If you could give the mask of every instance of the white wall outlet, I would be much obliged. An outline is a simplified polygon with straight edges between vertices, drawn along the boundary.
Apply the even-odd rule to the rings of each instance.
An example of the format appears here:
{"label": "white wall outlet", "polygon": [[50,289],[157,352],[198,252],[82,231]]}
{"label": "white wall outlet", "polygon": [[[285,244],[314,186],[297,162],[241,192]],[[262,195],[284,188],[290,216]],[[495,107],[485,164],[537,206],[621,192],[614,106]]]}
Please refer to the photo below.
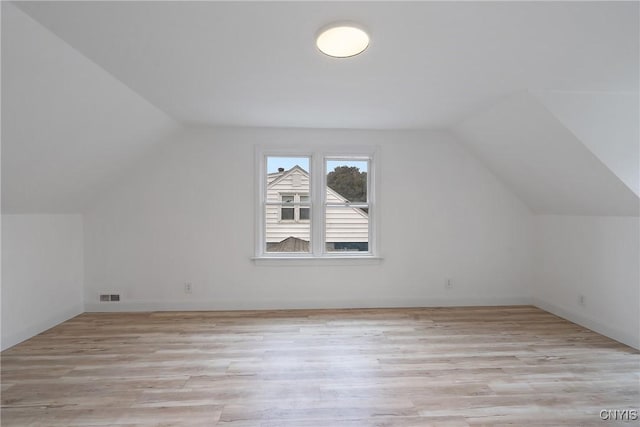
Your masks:
{"label": "white wall outlet", "polygon": [[452,289],[453,285],[452,280],[448,278],[448,279],[445,280],[445,288],[448,289]]}
{"label": "white wall outlet", "polygon": [[585,306],[586,302],[585,304],[585,296],[583,295],[579,295],[578,300],[579,305],[581,306]]}
{"label": "white wall outlet", "polygon": [[192,292],[192,286],[191,282],[185,282],[184,285],[184,293],[187,294],[191,294]]}

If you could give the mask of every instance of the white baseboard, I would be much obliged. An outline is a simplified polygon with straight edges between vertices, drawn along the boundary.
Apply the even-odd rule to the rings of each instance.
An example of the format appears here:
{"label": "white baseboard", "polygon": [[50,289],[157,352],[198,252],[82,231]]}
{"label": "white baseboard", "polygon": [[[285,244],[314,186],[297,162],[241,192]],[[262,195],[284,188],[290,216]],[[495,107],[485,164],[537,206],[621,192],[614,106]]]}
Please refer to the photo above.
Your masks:
{"label": "white baseboard", "polygon": [[634,348],[640,350],[640,337],[632,335],[615,327],[603,323],[587,316],[582,315],[547,302],[533,297],[532,302],[534,306],[582,326]]}
{"label": "white baseboard", "polygon": [[532,300],[527,297],[508,297],[448,298],[436,297],[432,298],[422,297],[386,298],[349,299],[320,299],[316,298],[283,300],[279,299],[244,300],[235,299],[213,300],[153,301],[144,301],[140,300],[97,303],[85,303],[85,312],[137,312],[160,311],[193,311],[216,310],[265,310],[288,309],[324,309],[347,308],[386,308],[409,307],[436,307],[530,305]]}

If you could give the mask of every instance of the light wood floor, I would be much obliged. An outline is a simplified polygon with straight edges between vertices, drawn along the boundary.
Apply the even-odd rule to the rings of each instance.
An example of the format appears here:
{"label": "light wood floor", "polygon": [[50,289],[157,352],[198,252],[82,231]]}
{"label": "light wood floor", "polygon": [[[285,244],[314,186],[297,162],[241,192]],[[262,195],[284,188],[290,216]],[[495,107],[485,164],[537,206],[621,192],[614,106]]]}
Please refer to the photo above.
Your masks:
{"label": "light wood floor", "polygon": [[2,426],[50,426],[127,425],[327,427],[350,426],[465,426],[506,424],[519,425],[613,425],[599,420],[600,409],[637,409],[640,405],[640,355],[637,351],[533,307],[394,309],[236,312],[165,312],[126,314],[83,314],[2,353]]}

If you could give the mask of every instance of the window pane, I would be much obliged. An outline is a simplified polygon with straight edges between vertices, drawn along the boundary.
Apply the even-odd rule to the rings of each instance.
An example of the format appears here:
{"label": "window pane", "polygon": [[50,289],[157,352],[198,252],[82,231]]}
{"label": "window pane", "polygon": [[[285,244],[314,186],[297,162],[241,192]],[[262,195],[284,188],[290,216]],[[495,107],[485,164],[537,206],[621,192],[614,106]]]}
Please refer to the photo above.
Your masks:
{"label": "window pane", "polygon": [[[303,157],[268,156],[266,160],[267,166],[265,205],[265,252],[310,252],[310,229],[311,225],[309,221],[300,222],[299,218],[303,214],[299,205],[301,194],[309,195],[310,191],[310,180],[309,175],[310,157]],[[306,203],[310,202],[307,197]]]}
{"label": "window pane", "polygon": [[310,252],[310,222],[284,221],[279,221],[279,210],[283,216],[287,216],[289,220],[294,220],[293,216],[294,208],[285,208],[279,205],[266,205],[265,210],[265,230],[266,252]]}
{"label": "window pane", "polygon": [[299,195],[300,203],[301,205],[299,209],[300,215],[299,219],[302,220],[309,220],[310,218],[310,208],[306,207],[304,207],[304,205],[308,205],[310,203],[310,199],[309,195]]}
{"label": "window pane", "polygon": [[294,218],[294,209],[292,208],[281,208],[281,220],[293,220]]}
{"label": "window pane", "polygon": [[327,203],[354,202],[367,202],[367,184],[368,160],[327,160],[326,181],[327,187],[334,192],[328,191],[327,198]]}
{"label": "window pane", "polygon": [[326,235],[325,247],[327,252],[334,252],[338,251],[347,252],[369,252],[369,222],[368,213],[363,209],[352,207],[329,206],[325,208],[326,216]]}

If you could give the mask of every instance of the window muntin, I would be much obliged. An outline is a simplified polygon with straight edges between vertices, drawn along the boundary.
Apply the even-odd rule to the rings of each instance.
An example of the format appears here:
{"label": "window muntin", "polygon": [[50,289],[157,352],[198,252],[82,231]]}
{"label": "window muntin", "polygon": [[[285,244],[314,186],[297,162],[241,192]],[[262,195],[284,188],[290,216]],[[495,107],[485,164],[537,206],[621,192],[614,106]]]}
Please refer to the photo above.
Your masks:
{"label": "window muntin", "polygon": [[367,150],[364,155],[332,156],[319,152],[309,153],[303,156],[294,154],[301,151],[293,150],[289,153],[272,155],[258,150],[260,177],[259,185],[263,209],[258,223],[257,256],[274,257],[342,257],[358,255],[358,257],[375,255],[375,248],[373,212],[373,150]]}

